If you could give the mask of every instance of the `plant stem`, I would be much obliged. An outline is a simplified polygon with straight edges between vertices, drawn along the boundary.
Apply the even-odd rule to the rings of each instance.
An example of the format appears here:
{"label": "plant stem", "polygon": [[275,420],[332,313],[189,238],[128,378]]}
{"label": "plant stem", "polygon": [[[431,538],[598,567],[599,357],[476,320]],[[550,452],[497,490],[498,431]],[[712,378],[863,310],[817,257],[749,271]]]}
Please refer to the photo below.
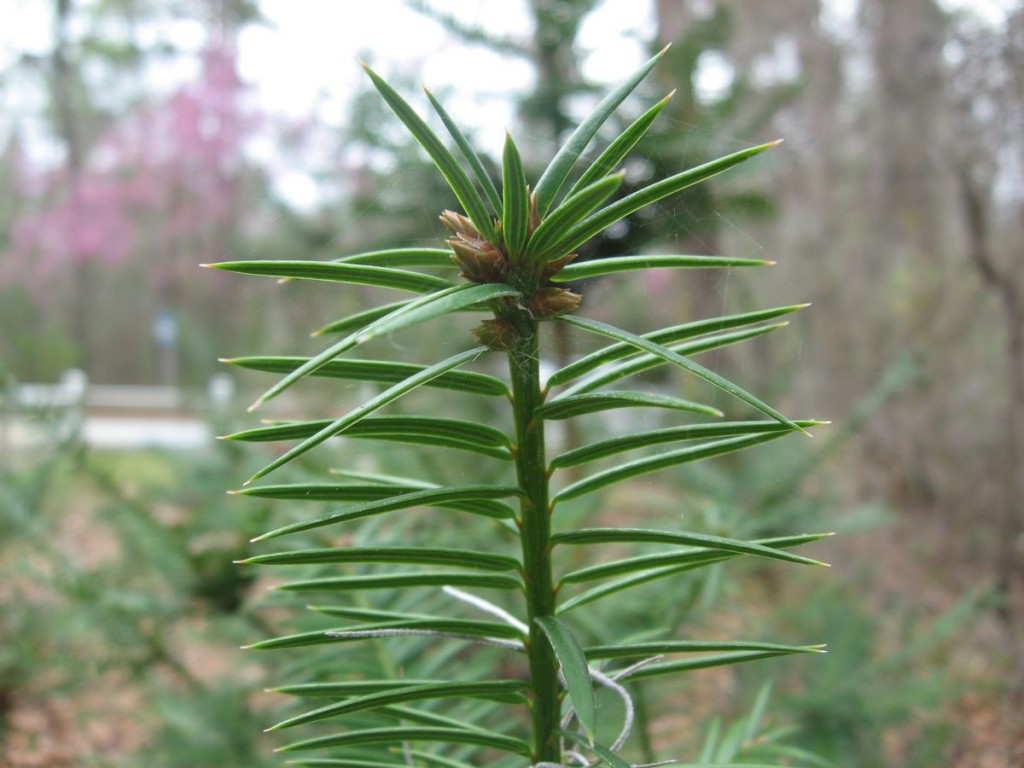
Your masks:
{"label": "plant stem", "polygon": [[519,521],[529,630],[527,648],[532,689],[532,715],[534,746],[533,761],[560,763],[562,757],[559,737],[560,693],[557,662],[549,645],[540,635],[535,618],[554,614],[555,596],[552,573],[550,536],[551,532],[543,423],[534,416],[535,410],[543,401],[539,371],[539,337],[538,322],[518,312],[513,321],[516,329],[515,340],[508,357],[512,384],[516,440],[516,465],[519,484],[524,493]]}

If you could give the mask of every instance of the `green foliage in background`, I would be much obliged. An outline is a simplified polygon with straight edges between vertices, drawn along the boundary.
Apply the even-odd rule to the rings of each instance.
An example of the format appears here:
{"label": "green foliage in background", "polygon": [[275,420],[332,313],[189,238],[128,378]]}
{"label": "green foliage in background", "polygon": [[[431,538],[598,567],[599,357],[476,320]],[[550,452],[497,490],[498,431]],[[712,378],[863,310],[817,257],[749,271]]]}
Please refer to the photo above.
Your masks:
{"label": "green foliage in background", "polygon": [[242,555],[246,538],[266,517],[251,509],[243,519],[225,503],[220,478],[236,465],[230,449],[192,459],[154,451],[96,455],[71,438],[42,454],[22,450],[0,462],[0,572],[5,610],[0,618],[0,736],[7,735],[7,714],[22,712],[15,740],[0,744],[4,765],[139,765],[134,749],[145,751],[145,764],[170,768],[203,765],[272,765],[255,735],[266,719],[249,705],[253,668],[245,670],[219,650],[265,629],[260,619],[241,610],[252,579],[230,563]]}
{"label": "green foliage in background", "polygon": [[[618,282],[632,272],[654,269],[755,267],[766,261],[662,253],[577,262],[576,249],[628,215],[748,160],[773,145],[756,146],[659,180],[612,201],[624,178],[616,169],[654,122],[667,99],[655,105],[608,145],[578,177],[572,171],[598,130],[652,69],[659,53],[604,99],[573,133],[532,188],[527,183],[518,148],[508,136],[498,186],[438,100],[427,94],[465,162],[461,162],[396,91],[367,67],[373,85],[442,172],[463,212],[444,211],[440,219],[451,235],[446,248],[406,248],[358,254],[334,261],[245,261],[212,266],[249,275],[372,286],[414,293],[415,297],[343,318],[320,330],[341,338],[316,356],[236,358],[235,365],[284,375],[252,405],[265,403],[309,375],[379,383],[383,388],[341,416],[312,421],[284,421],[234,434],[234,440],[296,442],[259,470],[239,493],[248,497],[318,503],[316,515],[292,517],[253,541],[290,540],[293,547],[250,556],[245,562],[292,572],[278,589],[309,596],[317,627],[257,642],[254,649],[297,649],[293,680],[277,690],[313,701],[274,727],[277,731],[313,725],[309,734],[282,747],[302,765],[588,765],[629,766],[638,682],[708,668],[819,650],[821,646],[656,633],[617,632],[614,607],[622,592],[658,581],[668,591],[679,578],[738,557],[820,566],[790,549],[822,538],[813,534],[747,540],[669,527],[601,526],[581,515],[598,491],[621,490],[650,473],[718,457],[805,431],[819,422],[789,419],[754,395],[691,359],[699,352],[728,346],[775,329],[798,305],[703,320],[640,334],[576,313],[583,298],[569,285],[602,276]],[[714,404],[629,388],[636,375],[665,364],[679,368],[755,413],[757,419],[676,422],[667,428],[612,437],[548,456],[546,427],[559,421],[646,408],[666,409],[681,418],[725,416]],[[316,482],[252,484],[337,436],[420,445],[429,454],[448,449],[475,454],[474,468],[455,483],[405,470],[392,475],[344,469]],[[455,354],[425,365],[394,359],[354,359],[349,353],[451,314],[485,314],[473,331],[477,344],[456,343]],[[544,325],[553,323],[606,344],[540,380]],[[472,408],[393,415],[379,413],[427,388],[439,388],[454,402],[469,396],[503,403],[492,423],[476,419]],[[764,698],[723,743],[712,733],[693,765],[733,761],[758,729]],[[382,521],[418,519],[421,508],[432,508],[428,523],[396,535]],[[504,358],[507,377],[470,369],[495,362]],[[484,520],[490,535],[471,538],[469,520]],[[378,657],[354,666],[350,653]]]}

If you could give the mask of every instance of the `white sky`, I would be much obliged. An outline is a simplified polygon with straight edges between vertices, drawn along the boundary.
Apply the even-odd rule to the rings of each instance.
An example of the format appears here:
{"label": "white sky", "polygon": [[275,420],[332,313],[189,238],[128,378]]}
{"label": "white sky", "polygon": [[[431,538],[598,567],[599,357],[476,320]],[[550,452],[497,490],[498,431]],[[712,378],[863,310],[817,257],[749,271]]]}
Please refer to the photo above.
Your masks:
{"label": "white sky", "polygon": [[[532,88],[533,71],[527,62],[495,53],[481,45],[455,44],[453,37],[439,24],[408,8],[403,0],[377,0],[371,4],[328,2],[297,4],[292,0],[263,0],[262,7],[268,23],[250,28],[242,34],[240,67],[243,78],[257,87],[261,104],[269,111],[299,119],[313,115],[319,124],[340,128],[345,122],[345,108],[353,92],[366,82],[358,60],[361,55],[385,78],[400,73],[437,91],[456,83],[459,89],[444,99],[446,108],[461,125],[475,128],[475,142],[482,151],[499,157],[506,128],[514,130],[513,95]],[[643,41],[653,30],[652,3],[633,0],[605,0],[581,29],[580,44],[585,75],[597,80],[616,81],[644,59]],[[432,0],[431,7],[443,12],[458,13],[463,22],[527,42],[532,30],[525,0]],[[310,176],[277,166],[276,189],[293,205],[308,207],[314,204],[319,188]],[[423,114],[431,113],[421,92],[403,93]],[[599,50],[601,56],[586,56]]]}
{"label": "white sky", "polygon": [[[407,8],[403,0],[302,0],[261,0],[260,5],[269,23],[243,32],[241,69],[245,78],[259,90],[261,102],[267,111],[300,117],[325,104],[342,104],[359,76],[358,56],[365,52],[385,74],[391,67],[414,67],[423,81],[439,88],[457,79],[461,87],[471,92],[494,93],[525,87],[529,68],[512,66],[503,58],[501,67],[489,66],[498,60],[478,46],[467,48],[453,45],[450,37],[436,24]],[[587,74],[594,79],[613,81],[640,60],[640,48],[628,36],[653,30],[652,0],[604,0],[585,26],[583,37],[584,52],[600,50],[602,55],[585,64]],[[51,41],[51,3],[40,0],[0,0],[0,72],[22,53],[46,54]],[[524,0],[430,0],[431,5],[443,11],[456,12],[465,20],[513,36],[526,36],[530,30]],[[946,8],[968,8],[988,20],[1001,20],[1020,0],[938,0]],[[828,0],[834,17],[849,18],[857,0]],[[197,26],[174,30],[185,40],[202,36]]]}
{"label": "white sky", "polygon": [[[438,91],[457,82],[459,95],[446,99],[446,107],[460,123],[478,128],[477,141],[483,150],[499,156],[505,128],[514,128],[509,95],[531,88],[532,69],[525,63],[489,52],[485,47],[458,45],[442,27],[409,9],[403,0],[302,0],[260,0],[267,23],[246,28],[240,39],[241,75],[254,91],[261,111],[298,122],[311,118],[328,129],[344,126],[346,104],[363,75],[358,61],[361,54],[385,77],[400,72]],[[641,42],[654,32],[653,0],[604,0],[586,22],[580,38],[584,75],[595,81],[616,82],[645,57]],[[51,45],[52,3],[39,0],[0,0],[0,74],[23,52],[45,55]],[[514,38],[527,39],[531,30],[525,0],[430,0],[431,7],[458,14],[462,20]],[[5,83],[0,134],[21,111],[39,113],[41,96]],[[939,0],[947,8],[968,8],[993,21],[1001,20],[1019,0]],[[181,22],[171,29],[157,31],[153,41],[163,40],[190,47],[201,45],[204,34],[198,22]],[[313,179],[294,173],[278,180],[290,202],[308,205],[316,193]],[[179,66],[149,73],[166,90],[195,75]],[[857,0],[829,0],[831,17],[837,22],[850,17]],[[406,94],[415,105],[428,111],[418,93]],[[272,152],[267,142],[262,150]]]}
{"label": "white sky", "polygon": [[[453,38],[438,24],[409,9],[402,0],[376,0],[372,3],[319,2],[298,4],[291,0],[263,0],[262,7],[269,23],[246,30],[241,39],[241,69],[244,78],[258,86],[263,104],[273,111],[299,117],[313,113],[332,122],[343,120],[342,110],[351,93],[365,77],[359,65],[360,54],[385,77],[394,72],[410,75],[435,91],[457,82],[460,92],[471,97],[449,108],[457,119],[482,97],[493,110],[509,101],[508,94],[530,89],[532,72],[527,63],[493,53],[482,46],[453,45]],[[641,40],[653,30],[651,3],[634,0],[605,0],[588,20],[581,36],[583,53],[600,50],[602,54],[585,62],[585,74],[599,80],[615,80],[642,60]],[[432,0],[431,7],[458,14],[463,21],[526,42],[532,29],[524,0]],[[480,121],[499,128],[494,144],[500,147],[508,113]]]}

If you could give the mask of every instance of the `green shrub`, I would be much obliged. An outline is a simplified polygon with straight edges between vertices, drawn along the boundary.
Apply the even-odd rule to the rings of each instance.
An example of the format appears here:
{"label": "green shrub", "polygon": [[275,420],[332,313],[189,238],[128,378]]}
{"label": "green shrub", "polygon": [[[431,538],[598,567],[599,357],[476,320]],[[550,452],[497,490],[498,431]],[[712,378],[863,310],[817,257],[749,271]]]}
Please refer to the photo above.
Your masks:
{"label": "green shrub", "polygon": [[[579,281],[647,269],[754,267],[767,262],[709,256],[655,255],[576,261],[576,250],[610,226],[650,204],[739,164],[774,145],[755,146],[651,184],[609,204],[624,176],[614,170],[654,121],[667,99],[653,106],[611,143],[563,193],[577,161],[603,123],[648,74],[659,54],[604,99],[566,142],[531,190],[515,143],[506,138],[500,193],[463,135],[434,97],[429,97],[470,172],[394,89],[367,67],[375,88],[438,166],[465,213],[443,211],[441,221],[451,234],[446,248],[407,248],[363,253],[332,261],[246,261],[211,265],[246,274],[375,286],[419,295],[332,322],[319,331],[341,339],[314,357],[250,357],[229,361],[243,367],[285,375],[252,406],[257,407],[309,375],[383,383],[383,390],[336,419],[279,422],[230,436],[244,441],[299,441],[250,478],[252,484],[333,437],[416,444],[428,455],[451,449],[475,456],[463,482],[438,484],[435,478],[340,472],[326,481],[245,486],[243,496],[347,505],[298,519],[255,538],[260,543],[289,536],[294,548],[252,556],[246,563],[299,569],[297,577],[278,588],[333,601],[313,607],[320,618],[313,629],[256,643],[255,648],[304,648],[294,670],[304,678],[278,690],[321,702],[275,726],[284,729],[327,721],[328,730],[282,747],[285,752],[337,755],[299,759],[302,765],[523,765],[604,764],[621,768],[636,710],[629,684],[642,679],[820,649],[816,646],[669,637],[623,638],[611,622],[594,644],[587,619],[596,606],[627,589],[744,556],[813,565],[818,562],[789,551],[819,535],[784,536],[750,541],[678,530],[575,525],[595,493],[650,473],[774,441],[819,423],[792,420],[690,357],[766,333],[798,305],[702,320],[641,335],[577,314],[582,297],[570,287]],[[677,366],[768,419],[688,423],[589,443],[548,458],[544,428],[550,423],[635,408],[662,408],[679,415],[724,416],[712,405],[615,385],[660,365]],[[341,356],[456,312],[487,315],[452,355],[432,364]],[[544,326],[557,322],[608,345],[540,379]],[[444,402],[430,401],[430,415],[378,415],[380,410],[428,387],[443,389]],[[492,426],[457,399],[467,395],[500,403],[504,413]],[[508,376],[468,370],[503,357]],[[426,526],[404,525],[425,507],[435,509]],[[578,557],[580,549],[611,553],[604,562]],[[473,518],[486,521],[488,536],[474,537]],[[569,468],[583,476],[566,484],[560,476]],[[435,332],[432,352],[451,346]],[[384,646],[402,663],[388,662]],[[382,520],[399,520],[397,532]]]}

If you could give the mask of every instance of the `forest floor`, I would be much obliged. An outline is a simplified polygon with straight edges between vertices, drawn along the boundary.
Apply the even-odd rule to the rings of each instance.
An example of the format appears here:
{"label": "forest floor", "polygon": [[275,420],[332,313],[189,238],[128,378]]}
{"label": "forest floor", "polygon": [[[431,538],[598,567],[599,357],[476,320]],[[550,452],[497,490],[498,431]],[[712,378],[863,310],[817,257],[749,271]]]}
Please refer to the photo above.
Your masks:
{"label": "forest floor", "polygon": [[[1022,768],[1024,764],[1024,707],[1011,701],[1010,681],[1024,655],[1013,651],[1005,627],[983,600],[990,578],[982,560],[951,537],[948,526],[923,516],[898,518],[881,527],[844,534],[816,546],[833,567],[826,576],[837,583],[853,584],[867,616],[876,618],[878,655],[929,673],[944,694],[936,709],[924,695],[917,709],[911,692],[899,701],[911,701],[897,722],[885,723],[880,738],[886,768],[902,768],[936,723],[947,733],[941,765],[956,768]],[[243,690],[252,690],[250,706],[260,710],[260,672],[247,659],[240,663],[236,641],[209,636],[208,606],[172,628],[168,641],[186,676],[169,674],[167,664],[157,664],[140,678],[111,662],[108,648],[100,661],[88,657],[98,649],[79,646],[86,677],[72,686],[55,671],[20,679],[16,684],[0,681],[0,767],[5,768],[73,768],[90,765],[131,765],[152,746],[151,736],[163,715],[146,699],[146,684],[165,677],[168,685],[182,687],[182,679],[208,680],[229,677]],[[62,511],[61,535],[54,543],[84,573],[120,555],[109,522],[96,513],[96,496],[79,494]],[[737,602],[714,629],[730,635],[753,634],[779,584],[767,579],[759,589],[744,588],[729,596]],[[0,604],[9,606],[26,599],[44,611],[62,611],[61,595],[23,575],[0,579]],[[698,674],[694,686],[705,695],[688,695],[687,700],[714,704],[735,696],[737,681],[732,667]],[[669,742],[687,730],[696,730],[713,711],[689,712],[687,716],[658,717],[651,728],[655,742]],[[904,670],[892,665],[893,686],[921,684]],[[800,585],[785,588],[784,601],[799,600]],[[6,654],[19,652],[18,638],[5,638]],[[913,614],[916,620],[909,631],[903,617]],[[966,601],[973,606],[965,612],[959,611]],[[1024,604],[1017,604],[1018,615],[1024,615]],[[8,572],[0,557],[0,572]]]}

